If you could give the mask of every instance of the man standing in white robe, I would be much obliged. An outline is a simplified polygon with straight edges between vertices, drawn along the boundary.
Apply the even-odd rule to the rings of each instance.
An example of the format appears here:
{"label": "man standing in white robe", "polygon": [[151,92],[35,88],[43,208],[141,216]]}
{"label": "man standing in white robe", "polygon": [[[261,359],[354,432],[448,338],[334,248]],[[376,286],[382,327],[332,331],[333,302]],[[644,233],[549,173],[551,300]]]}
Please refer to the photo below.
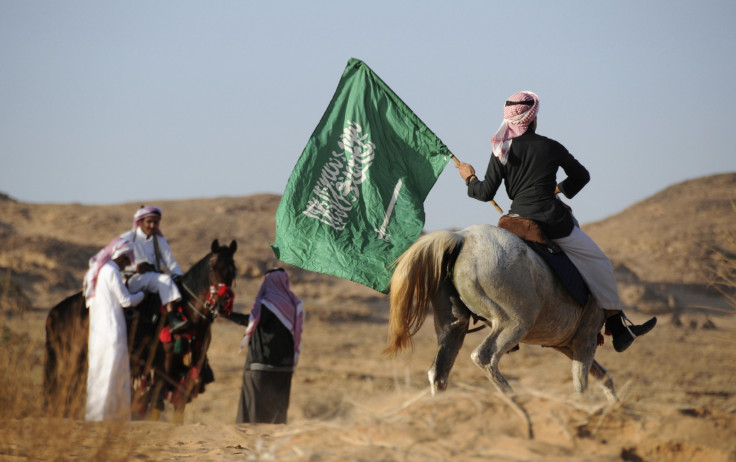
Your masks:
{"label": "man standing in white robe", "polygon": [[87,399],[86,403],[85,420],[95,421],[110,420],[130,420],[131,392],[126,323],[122,309],[140,304],[144,297],[144,292],[129,293],[121,274],[121,269],[128,265],[133,257],[133,247],[131,243],[117,237],[114,241],[90,260],[90,269],[85,277],[85,289],[89,316]]}

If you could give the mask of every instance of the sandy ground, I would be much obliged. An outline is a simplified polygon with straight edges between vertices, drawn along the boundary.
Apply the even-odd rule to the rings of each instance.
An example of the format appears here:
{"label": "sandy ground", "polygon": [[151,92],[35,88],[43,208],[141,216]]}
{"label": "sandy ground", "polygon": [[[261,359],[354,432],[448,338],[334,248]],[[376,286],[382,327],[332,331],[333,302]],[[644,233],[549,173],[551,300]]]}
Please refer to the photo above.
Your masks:
{"label": "sandy ground", "polygon": [[[172,410],[167,407],[162,422],[99,423],[44,417],[40,407],[44,309],[2,318],[2,336],[3,409],[0,424],[0,461],[53,460],[148,460],[431,461],[581,461],[585,460],[670,461],[736,461],[736,316],[698,311],[680,316],[660,315],[658,327],[624,353],[614,353],[608,338],[596,357],[614,377],[620,401],[610,404],[593,381],[586,396],[573,395],[569,360],[555,351],[526,345],[502,359],[500,368],[516,391],[514,406],[496,392],[468,356],[482,338],[483,332],[469,334],[451,375],[449,391],[430,397],[426,373],[437,346],[430,319],[415,338],[415,348],[391,360],[380,355],[386,336],[387,301],[379,296],[372,302],[339,307],[306,297],[307,318],[302,357],[294,379],[288,425],[235,425],[235,420],[244,356],[236,353],[243,328],[219,318],[213,327],[215,335],[209,355],[217,380],[187,407],[184,425],[170,424]],[[527,425],[520,408],[529,416],[534,437],[527,435]],[[638,321],[646,315],[630,313]]]}
{"label": "sandy ground", "polygon": [[[499,367],[516,391],[512,401],[498,394],[468,356],[483,337],[483,331],[468,336],[451,375],[449,391],[430,397],[426,373],[437,346],[430,319],[415,338],[415,349],[390,360],[381,355],[387,333],[387,297],[348,282],[304,272],[291,274],[294,291],[304,300],[307,314],[300,365],[294,375],[288,425],[235,425],[244,356],[237,353],[243,328],[219,318],[213,327],[214,338],[208,355],[217,380],[187,407],[183,426],[173,424],[170,406],[160,422],[98,423],[48,417],[42,410],[42,372],[45,317],[50,307],[78,288],[90,256],[130,224],[131,213],[138,205],[25,204],[0,195],[0,267],[5,283],[0,296],[0,461],[77,460],[123,461],[250,460],[319,461],[736,461],[736,317],[733,305],[709,298],[704,290],[713,268],[734,257],[734,173],[687,181],[667,189],[613,217],[585,227],[617,265],[620,292],[630,317],[640,322],[654,312],[660,317],[657,328],[621,355],[613,351],[609,337],[596,356],[614,377],[620,401],[610,404],[594,382],[584,397],[573,395],[570,360],[551,350],[525,345],[502,359]],[[247,313],[260,283],[261,272],[275,263],[267,243],[273,242],[278,195],[158,202],[166,210],[165,231],[183,267],[189,267],[208,251],[213,238],[238,241],[236,310]],[[8,296],[16,291],[28,296],[8,305]]]}

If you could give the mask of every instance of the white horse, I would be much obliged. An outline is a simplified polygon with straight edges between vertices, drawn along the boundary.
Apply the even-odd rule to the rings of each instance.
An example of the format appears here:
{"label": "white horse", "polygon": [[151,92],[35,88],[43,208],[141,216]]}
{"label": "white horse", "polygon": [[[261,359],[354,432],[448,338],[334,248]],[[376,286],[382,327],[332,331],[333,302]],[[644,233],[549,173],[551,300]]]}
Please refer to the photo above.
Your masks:
{"label": "white horse", "polygon": [[484,319],[490,331],[485,339],[471,354],[472,360],[502,394],[509,395],[513,390],[498,369],[500,357],[520,343],[549,346],[571,358],[574,391],[581,394],[587,389],[589,373],[601,381],[603,390],[610,401],[617,400],[612,379],[607,370],[594,359],[600,333],[605,317],[604,312],[593,300],[585,308],[576,303],[546,264],[524,241],[508,231],[489,225],[475,225],[458,232],[438,231],[422,236],[399,258],[390,285],[389,345],[384,352],[394,355],[411,343],[411,338],[421,327],[432,303],[439,349],[428,374],[433,395],[447,388],[449,374],[465,337],[472,313]]}

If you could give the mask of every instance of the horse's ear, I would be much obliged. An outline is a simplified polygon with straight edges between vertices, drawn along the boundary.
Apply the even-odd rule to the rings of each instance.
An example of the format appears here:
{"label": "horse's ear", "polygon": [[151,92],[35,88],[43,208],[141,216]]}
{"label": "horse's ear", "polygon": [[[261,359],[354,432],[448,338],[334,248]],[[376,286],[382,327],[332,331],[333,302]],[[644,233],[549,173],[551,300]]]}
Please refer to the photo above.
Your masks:
{"label": "horse's ear", "polygon": [[217,239],[216,239],[212,241],[211,249],[212,253],[216,253],[219,248],[219,244]]}
{"label": "horse's ear", "polygon": [[233,240],[230,245],[230,250],[231,254],[234,254],[236,252],[237,248],[237,242],[234,240]]}

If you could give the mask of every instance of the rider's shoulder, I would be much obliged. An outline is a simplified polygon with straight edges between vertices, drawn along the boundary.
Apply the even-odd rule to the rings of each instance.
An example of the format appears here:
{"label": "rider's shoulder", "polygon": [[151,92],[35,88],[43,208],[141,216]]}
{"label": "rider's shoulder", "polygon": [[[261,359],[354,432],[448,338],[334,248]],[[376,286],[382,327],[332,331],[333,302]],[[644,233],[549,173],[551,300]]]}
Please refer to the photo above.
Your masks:
{"label": "rider's shoulder", "polygon": [[133,230],[129,230],[121,234],[120,237],[129,241],[132,241],[135,235]]}

